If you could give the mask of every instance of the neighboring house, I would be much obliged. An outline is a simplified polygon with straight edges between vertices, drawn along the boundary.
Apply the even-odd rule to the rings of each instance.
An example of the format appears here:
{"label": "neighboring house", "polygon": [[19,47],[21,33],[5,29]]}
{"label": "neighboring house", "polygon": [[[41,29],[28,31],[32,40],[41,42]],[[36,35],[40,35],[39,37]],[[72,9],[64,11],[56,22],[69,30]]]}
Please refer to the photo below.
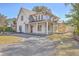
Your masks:
{"label": "neighboring house", "polygon": [[7,27],[12,27],[12,20],[7,20]]}
{"label": "neighboring house", "polygon": [[57,24],[59,23],[57,23],[59,19],[60,18],[56,16],[52,14],[52,15],[40,13],[38,13],[34,11],[33,11],[23,8],[20,9],[16,22],[17,24],[17,32],[28,33],[42,34],[50,34],[55,33],[58,25]]}
{"label": "neighboring house", "polygon": [[16,31],[16,23],[13,22],[17,19],[13,18],[12,19],[8,19],[7,22],[7,27],[14,29],[12,30],[15,31]]}

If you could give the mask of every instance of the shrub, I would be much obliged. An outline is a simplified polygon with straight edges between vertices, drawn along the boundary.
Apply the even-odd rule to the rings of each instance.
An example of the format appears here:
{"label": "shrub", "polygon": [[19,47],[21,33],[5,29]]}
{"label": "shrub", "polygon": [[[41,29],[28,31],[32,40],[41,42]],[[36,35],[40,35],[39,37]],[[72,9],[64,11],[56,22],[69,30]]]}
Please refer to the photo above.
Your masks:
{"label": "shrub", "polygon": [[3,27],[0,27],[0,32],[3,31]]}
{"label": "shrub", "polygon": [[79,29],[75,29],[74,34],[79,35]]}
{"label": "shrub", "polygon": [[13,32],[13,29],[10,27],[0,27],[0,32]]}
{"label": "shrub", "polygon": [[8,32],[13,32],[13,29],[11,27],[7,27],[5,31]]}

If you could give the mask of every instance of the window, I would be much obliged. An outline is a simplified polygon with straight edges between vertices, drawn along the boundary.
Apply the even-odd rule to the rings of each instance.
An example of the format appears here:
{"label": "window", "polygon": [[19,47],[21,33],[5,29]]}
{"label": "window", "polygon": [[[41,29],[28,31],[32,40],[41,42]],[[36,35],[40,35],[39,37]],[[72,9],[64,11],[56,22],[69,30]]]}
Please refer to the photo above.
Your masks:
{"label": "window", "polygon": [[49,16],[48,15],[45,15],[44,14],[43,19],[48,20],[49,18]]}
{"label": "window", "polygon": [[43,15],[39,15],[39,20],[43,20]]}
{"label": "window", "polygon": [[37,14],[38,20],[42,20],[43,16],[42,18],[42,15],[39,14],[38,16]]}
{"label": "window", "polygon": [[41,20],[43,20],[43,15],[41,15]]}
{"label": "window", "polygon": [[32,23],[34,20],[33,16],[31,15],[30,14],[29,19]]}
{"label": "window", "polygon": [[38,15],[38,20],[40,20],[40,15]]}
{"label": "window", "polygon": [[41,14],[40,16],[39,14],[40,20],[43,20],[41,18]]}
{"label": "window", "polygon": [[37,20],[37,15],[36,17],[36,22]]}
{"label": "window", "polygon": [[21,16],[21,20],[23,21],[23,16]]}
{"label": "window", "polygon": [[39,23],[38,26],[38,31],[41,31],[42,27]]}

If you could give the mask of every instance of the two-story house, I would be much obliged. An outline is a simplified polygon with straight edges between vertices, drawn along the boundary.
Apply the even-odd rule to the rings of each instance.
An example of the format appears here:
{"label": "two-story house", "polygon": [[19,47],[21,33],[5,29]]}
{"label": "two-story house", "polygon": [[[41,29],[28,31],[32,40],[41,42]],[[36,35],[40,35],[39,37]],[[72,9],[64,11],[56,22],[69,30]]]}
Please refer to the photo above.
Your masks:
{"label": "two-story house", "polygon": [[50,34],[55,33],[55,32],[57,28],[57,23],[59,19],[60,18],[56,16],[52,14],[53,15],[48,14],[40,13],[42,12],[38,13],[34,11],[29,10],[24,8],[21,8],[18,15],[17,20],[17,32],[28,33],[41,34]]}

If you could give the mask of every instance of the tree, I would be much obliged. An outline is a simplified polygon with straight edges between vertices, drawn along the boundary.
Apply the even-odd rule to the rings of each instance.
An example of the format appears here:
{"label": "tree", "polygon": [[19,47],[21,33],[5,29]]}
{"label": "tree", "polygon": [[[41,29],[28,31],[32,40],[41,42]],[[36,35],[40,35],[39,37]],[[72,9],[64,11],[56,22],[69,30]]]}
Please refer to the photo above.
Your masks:
{"label": "tree", "polygon": [[16,24],[16,19],[14,19],[13,22],[13,24]]}
{"label": "tree", "polygon": [[13,25],[13,31],[16,32],[16,18],[14,18]]}
{"label": "tree", "polygon": [[46,14],[50,14],[51,15],[52,14],[51,10],[44,6],[37,6],[35,7],[31,10],[38,12],[40,12]]}
{"label": "tree", "polygon": [[70,13],[66,14],[66,17],[70,20],[68,21],[69,23],[74,25],[75,29],[74,33],[78,35],[79,35],[79,4],[77,3],[71,3],[73,4],[69,4],[71,8]]}
{"label": "tree", "polygon": [[6,16],[5,16],[1,14],[0,15],[0,28],[2,26],[6,26],[7,24],[6,20]]}
{"label": "tree", "polygon": [[0,30],[4,32],[6,28],[7,25],[6,16],[5,16],[0,13]]}

